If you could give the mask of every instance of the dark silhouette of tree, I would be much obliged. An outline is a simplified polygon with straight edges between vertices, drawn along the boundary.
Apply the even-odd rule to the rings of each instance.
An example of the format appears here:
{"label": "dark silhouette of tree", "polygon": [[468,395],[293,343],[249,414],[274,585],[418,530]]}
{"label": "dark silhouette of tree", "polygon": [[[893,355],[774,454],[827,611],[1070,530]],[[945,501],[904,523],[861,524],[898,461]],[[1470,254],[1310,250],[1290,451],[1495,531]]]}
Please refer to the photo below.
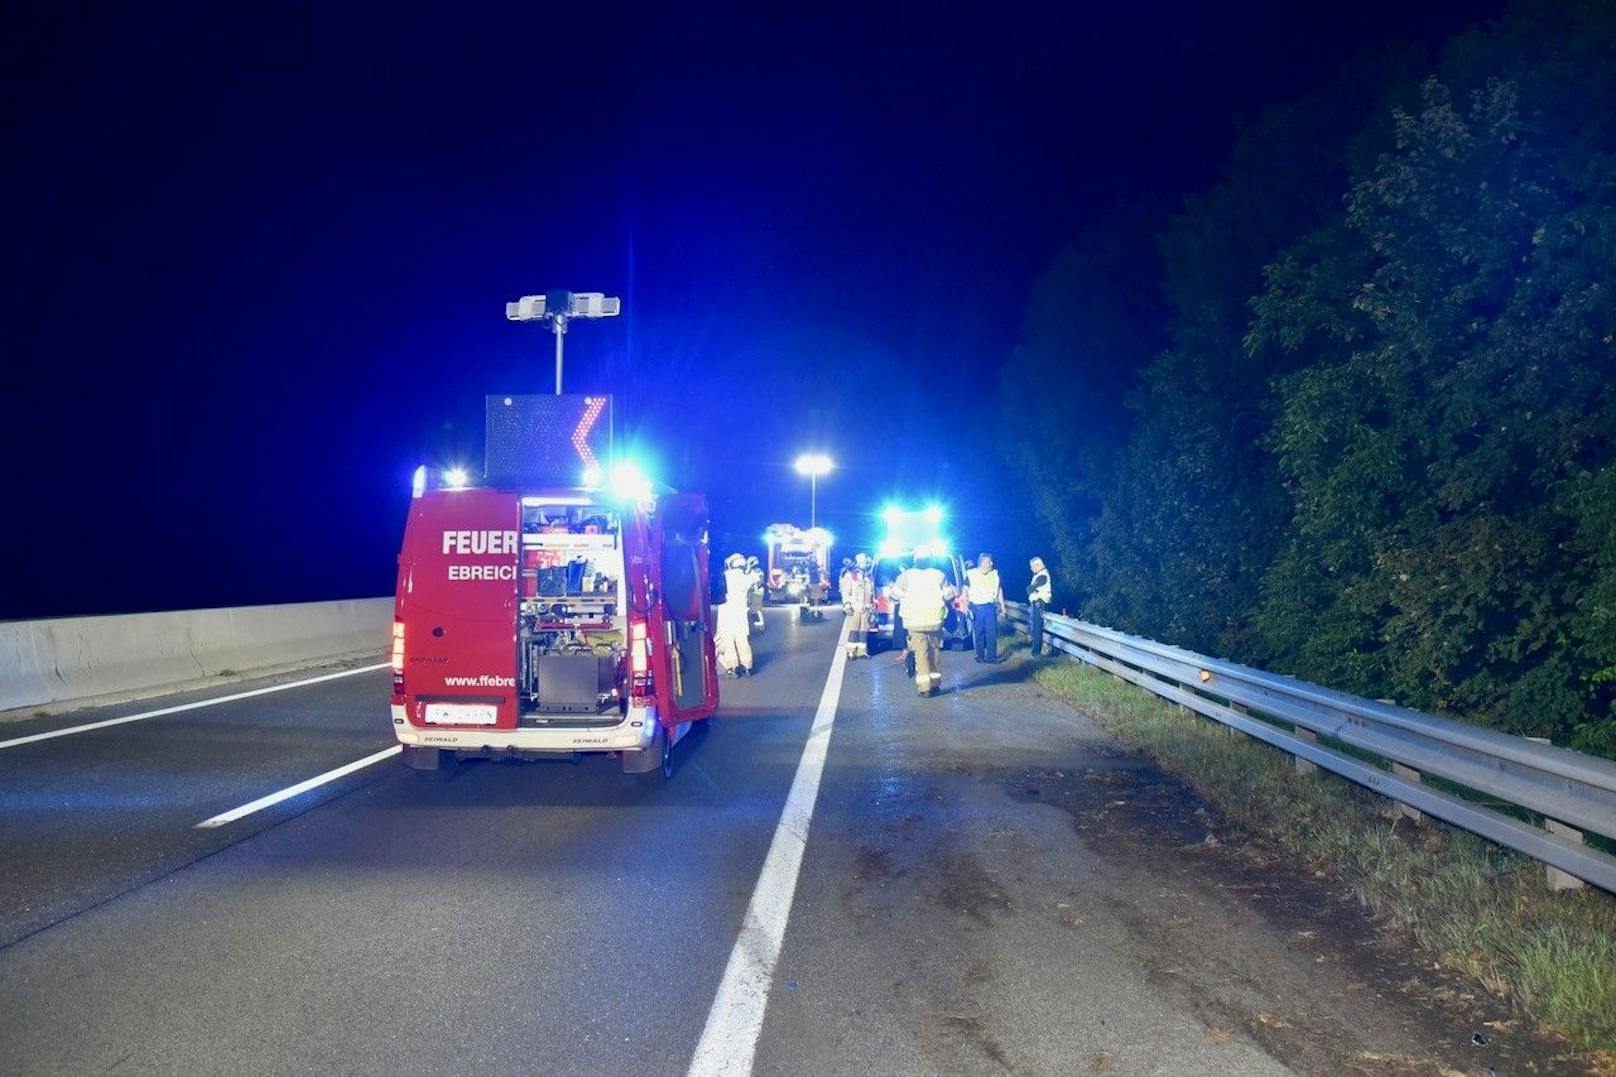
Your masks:
{"label": "dark silhouette of tree", "polygon": [[[1311,96],[1268,112],[1240,134],[1221,182],[1186,205],[1161,238],[1166,345],[1139,369],[1124,446],[1116,450],[1117,428],[1086,417],[1096,404],[1045,403],[1058,422],[1026,431],[1015,448],[1048,491],[1036,506],[1058,533],[1087,617],[1167,640],[1251,660],[1345,687],[1616,755],[1616,218],[1616,6],[1599,3],[1523,4],[1497,23],[1458,34],[1433,61],[1397,48],[1361,60]],[[1085,263],[1082,243],[1040,285],[1023,347],[1043,365],[1079,369],[1108,346],[1085,347],[1085,326],[1102,325],[1095,339],[1119,339],[1091,314],[1103,262]],[[1073,326],[1070,342],[1042,327]]]}

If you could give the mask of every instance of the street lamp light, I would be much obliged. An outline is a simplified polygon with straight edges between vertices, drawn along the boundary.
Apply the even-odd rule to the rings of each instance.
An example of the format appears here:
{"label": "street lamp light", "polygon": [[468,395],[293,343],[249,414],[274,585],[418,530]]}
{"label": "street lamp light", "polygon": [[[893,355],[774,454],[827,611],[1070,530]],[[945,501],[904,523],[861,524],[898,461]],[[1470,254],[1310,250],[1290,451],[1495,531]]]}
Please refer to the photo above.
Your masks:
{"label": "street lamp light", "polygon": [[810,529],[816,528],[817,500],[817,484],[818,478],[830,472],[834,466],[833,461],[825,454],[806,453],[799,456],[794,463],[797,472],[810,478],[811,488],[811,504]]}
{"label": "street lamp light", "polygon": [[526,296],[506,304],[506,318],[511,321],[548,321],[555,335],[556,395],[562,395],[563,340],[569,320],[577,318],[617,317],[621,310],[621,298],[597,292],[554,291],[539,295]]}

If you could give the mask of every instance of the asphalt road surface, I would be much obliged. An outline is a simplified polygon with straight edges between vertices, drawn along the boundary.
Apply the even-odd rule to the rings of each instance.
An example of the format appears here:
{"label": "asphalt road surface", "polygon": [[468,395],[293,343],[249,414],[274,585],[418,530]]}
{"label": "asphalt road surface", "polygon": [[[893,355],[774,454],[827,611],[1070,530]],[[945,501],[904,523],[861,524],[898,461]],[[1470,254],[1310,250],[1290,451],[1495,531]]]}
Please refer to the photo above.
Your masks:
{"label": "asphalt road surface", "polygon": [[677,774],[659,786],[626,781],[613,763],[466,766],[449,781],[423,780],[390,756],[217,827],[197,823],[390,748],[386,671],[313,670],[228,690],[283,689],[43,740],[15,740],[222,696],[223,689],[0,726],[0,1073],[756,1073],[760,1074],[1482,1072],[1501,1057],[1469,1046],[1477,1009],[1455,1008],[1395,955],[1363,945],[1368,930],[1304,883],[1263,879],[1206,851],[1215,821],[1187,790],[1028,682],[1023,661],[985,667],[949,652],[942,697],[921,701],[890,656],[834,663],[840,621],[800,626],[773,609],[753,679],[726,683],[720,718],[676,750]]}

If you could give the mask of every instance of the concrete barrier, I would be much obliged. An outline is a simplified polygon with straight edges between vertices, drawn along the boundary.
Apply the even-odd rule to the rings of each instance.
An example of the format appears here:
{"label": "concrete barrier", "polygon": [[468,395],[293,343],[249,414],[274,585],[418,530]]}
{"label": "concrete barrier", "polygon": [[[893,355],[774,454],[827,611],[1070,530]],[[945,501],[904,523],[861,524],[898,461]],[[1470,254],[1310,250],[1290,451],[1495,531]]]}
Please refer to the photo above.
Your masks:
{"label": "concrete barrier", "polygon": [[393,601],[391,597],[352,600],[0,623],[0,712],[119,694],[133,694],[238,673],[288,666],[369,651],[381,656],[388,644]]}

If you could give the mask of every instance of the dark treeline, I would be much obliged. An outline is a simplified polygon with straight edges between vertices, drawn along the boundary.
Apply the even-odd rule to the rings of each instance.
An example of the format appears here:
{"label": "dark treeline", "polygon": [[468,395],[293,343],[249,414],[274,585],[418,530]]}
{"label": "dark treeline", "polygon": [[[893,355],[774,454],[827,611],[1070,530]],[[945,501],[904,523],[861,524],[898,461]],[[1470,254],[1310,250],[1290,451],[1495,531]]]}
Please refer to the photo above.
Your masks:
{"label": "dark treeline", "polygon": [[1089,619],[1373,695],[1616,756],[1616,111],[1616,4],[1523,4],[1497,22],[1462,32],[1433,53],[1397,46],[1360,58],[1308,96],[1273,109],[1241,128],[1220,181],[1159,226],[1126,213],[1078,238],[1039,283],[1003,387],[1013,458],[1045,493],[1036,507],[1054,535],[1065,604]]}

